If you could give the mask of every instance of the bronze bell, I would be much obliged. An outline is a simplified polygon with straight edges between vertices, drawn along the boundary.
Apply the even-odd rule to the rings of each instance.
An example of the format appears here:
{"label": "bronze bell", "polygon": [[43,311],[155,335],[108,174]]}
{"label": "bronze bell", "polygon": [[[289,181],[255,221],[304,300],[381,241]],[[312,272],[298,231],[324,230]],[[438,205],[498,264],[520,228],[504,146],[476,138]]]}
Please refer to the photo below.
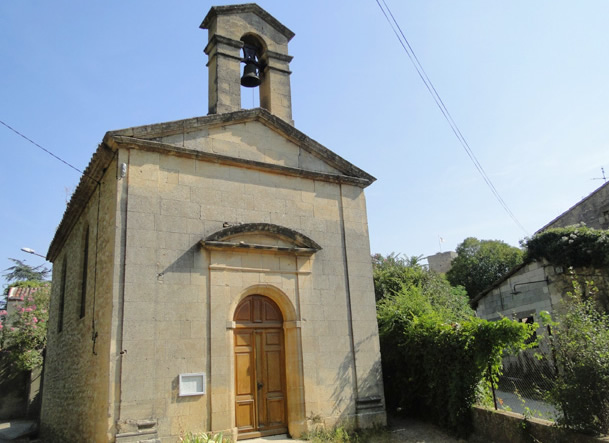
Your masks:
{"label": "bronze bell", "polygon": [[251,88],[259,86],[261,82],[257,69],[256,65],[251,62],[245,63],[244,71],[243,75],[241,79],[241,84],[242,86]]}
{"label": "bronze bell", "polygon": [[245,87],[249,87],[251,88],[259,86],[261,83],[258,70],[259,72],[260,65],[257,59],[257,48],[249,44],[244,44],[243,49],[244,57],[241,62],[245,62],[244,73],[241,79],[241,85]]}

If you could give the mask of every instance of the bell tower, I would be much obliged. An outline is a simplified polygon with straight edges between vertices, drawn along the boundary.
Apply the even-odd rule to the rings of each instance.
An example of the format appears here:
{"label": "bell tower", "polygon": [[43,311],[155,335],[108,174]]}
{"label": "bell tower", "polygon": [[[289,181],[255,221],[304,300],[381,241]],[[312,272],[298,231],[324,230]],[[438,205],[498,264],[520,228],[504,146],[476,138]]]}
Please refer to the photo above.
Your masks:
{"label": "bell tower", "polygon": [[[294,33],[257,5],[252,3],[248,4],[212,7],[199,27],[208,30],[208,43],[204,51],[208,55],[209,85],[209,115],[237,111],[241,109],[241,86],[260,88],[260,106],[293,126],[292,114],[289,64],[293,57],[288,54],[288,42],[293,38]],[[243,63],[244,72],[242,77],[240,68]]]}

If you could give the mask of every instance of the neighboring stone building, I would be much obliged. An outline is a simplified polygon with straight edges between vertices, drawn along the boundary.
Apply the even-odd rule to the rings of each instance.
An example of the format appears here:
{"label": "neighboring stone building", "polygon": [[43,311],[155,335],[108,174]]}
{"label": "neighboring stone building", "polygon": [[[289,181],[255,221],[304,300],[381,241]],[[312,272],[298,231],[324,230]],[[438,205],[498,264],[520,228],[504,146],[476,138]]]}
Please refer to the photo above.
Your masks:
{"label": "neighboring stone building", "polygon": [[445,273],[449,271],[451,267],[453,260],[457,257],[457,253],[453,251],[449,251],[445,252],[440,252],[433,255],[427,257],[429,269],[432,271],[440,273]]}
{"label": "neighboring stone building", "polygon": [[[489,320],[496,320],[502,317],[506,317],[524,321],[541,323],[540,312],[545,311],[551,314],[567,292],[573,289],[572,283],[573,277],[580,277],[581,283],[592,280],[597,288],[605,291],[609,289],[609,277],[605,269],[575,269],[569,272],[562,267],[553,265],[544,260],[542,261],[530,261],[515,268],[507,275],[474,298],[471,303],[476,309],[479,317]],[[587,226],[597,229],[607,229],[609,225],[609,183],[603,185],[564,213],[536,232],[541,232],[551,228],[564,227],[584,222]]]}
{"label": "neighboring stone building", "polygon": [[507,275],[491,287],[481,293],[472,300],[479,317],[489,320],[498,320],[503,317],[522,320],[530,318],[534,321],[539,321],[539,313],[543,311],[552,312],[554,307],[560,300],[565,286],[563,269],[554,267],[546,262],[539,262],[535,261],[517,266]]}
{"label": "neighboring stone building", "polygon": [[[47,254],[54,265],[41,425],[45,441],[175,441],[186,431],[223,431],[238,439],[288,432],[295,437],[321,421],[330,427],[339,421],[362,427],[386,423],[364,191],[374,178],[292,127],[288,42],[294,34],[257,5],[212,7],[201,26],[209,31],[209,116],[108,132],[91,160],[69,204]],[[244,43],[255,47],[261,71],[260,109],[240,110],[240,50]]]}
{"label": "neighboring stone building", "polygon": [[538,232],[553,228],[564,227],[584,222],[589,228],[600,229],[609,229],[609,183],[605,183],[589,195],[543,227]]}

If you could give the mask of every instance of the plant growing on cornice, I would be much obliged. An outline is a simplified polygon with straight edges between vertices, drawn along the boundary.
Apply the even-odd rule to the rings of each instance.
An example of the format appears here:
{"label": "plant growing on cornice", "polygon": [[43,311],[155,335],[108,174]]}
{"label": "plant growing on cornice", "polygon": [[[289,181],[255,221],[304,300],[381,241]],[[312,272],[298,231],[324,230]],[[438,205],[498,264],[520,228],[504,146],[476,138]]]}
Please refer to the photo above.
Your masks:
{"label": "plant growing on cornice", "polygon": [[589,228],[584,225],[578,225],[569,227],[549,229],[535,235],[524,242],[527,249],[527,259],[544,259],[554,265],[558,266],[579,268],[584,267],[605,268],[609,267],[609,231]]}

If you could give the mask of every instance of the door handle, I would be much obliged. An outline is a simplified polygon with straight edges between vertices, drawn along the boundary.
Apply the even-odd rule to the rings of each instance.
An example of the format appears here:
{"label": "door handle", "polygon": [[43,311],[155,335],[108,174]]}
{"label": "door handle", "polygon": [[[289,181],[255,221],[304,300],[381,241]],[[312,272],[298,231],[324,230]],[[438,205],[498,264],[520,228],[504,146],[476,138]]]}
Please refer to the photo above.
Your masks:
{"label": "door handle", "polygon": [[259,382],[257,382],[257,386],[258,390],[262,389],[263,385],[263,383]]}

